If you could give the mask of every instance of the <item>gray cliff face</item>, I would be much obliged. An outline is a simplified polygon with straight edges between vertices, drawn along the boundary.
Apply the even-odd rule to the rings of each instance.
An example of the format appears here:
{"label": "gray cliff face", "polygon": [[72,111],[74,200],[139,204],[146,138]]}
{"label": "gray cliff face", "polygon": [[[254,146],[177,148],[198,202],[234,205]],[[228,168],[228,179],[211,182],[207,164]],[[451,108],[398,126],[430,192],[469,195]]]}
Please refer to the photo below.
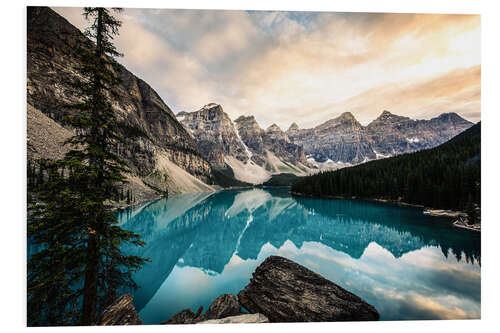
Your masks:
{"label": "gray cliff face", "polygon": [[[238,131],[241,138],[247,146],[254,154],[261,155],[265,154],[265,149],[264,145],[263,140],[264,131],[260,127],[253,116],[241,116],[234,121]],[[252,157],[253,161],[260,165],[258,161],[257,161]]]}
{"label": "gray cliff face", "polygon": [[280,129],[276,124],[274,124],[267,128],[263,135],[263,140],[264,146],[278,157],[287,162],[294,164],[300,163],[305,164],[307,163],[303,147],[295,144],[291,142],[287,134]]}
{"label": "gray cliff face", "polygon": [[218,104],[210,103],[199,110],[194,112],[182,112],[177,115],[177,119],[185,126],[195,139],[197,147],[205,159],[215,166],[220,167],[225,167],[224,156],[227,155],[233,156],[245,163],[248,159],[248,155],[242,142],[239,138],[235,127],[229,117]]}
{"label": "gray cliff face", "polygon": [[212,165],[222,168],[226,167],[225,157],[231,156],[244,163],[251,161],[256,164],[269,170],[273,172],[277,171],[272,169],[269,159],[268,152],[272,153],[280,160],[295,166],[299,163],[306,164],[304,149],[300,146],[292,143],[286,134],[275,123],[265,130],[261,129],[253,116],[247,117],[241,116],[233,122],[219,104],[211,103],[194,112],[181,112],[177,114],[177,118],[194,138],[197,146],[204,158],[208,160]]}
{"label": "gray cliff face", "polygon": [[381,115],[367,126],[362,126],[351,113],[347,112],[312,129],[301,129],[294,123],[286,132],[292,143],[303,146],[306,154],[319,162],[324,162],[329,159],[335,162],[357,164],[369,160],[401,154],[434,147],[445,142],[468,128],[474,124],[453,113],[444,114],[430,120],[416,120],[396,115],[385,110]]}
{"label": "gray cliff face", "polygon": [[240,116],[235,122],[237,128],[241,138],[248,147],[253,152],[252,160],[257,164],[261,166],[265,165],[267,157],[266,151],[272,152],[275,156],[284,161],[295,165],[299,163],[306,164],[307,162],[305,156],[303,147],[291,142],[287,134],[280,129],[275,123],[265,130],[261,129],[253,116]]}
{"label": "gray cliff face", "polygon": [[385,110],[380,116],[369,124],[366,128],[366,132],[372,143],[373,150],[380,154],[391,156],[431,148],[439,145],[447,141],[473,125],[474,124],[462,118],[455,113],[448,113],[429,120],[415,120],[405,117],[395,115]]}
{"label": "gray cliff face", "polygon": [[[364,130],[362,125],[357,121],[351,113],[345,112],[338,117],[330,120],[318,126],[311,131],[303,133],[308,136],[304,138],[303,145],[307,155],[311,155],[316,161],[323,162],[329,159],[336,161],[355,163],[359,163],[363,161],[365,157],[371,158],[375,158],[375,154],[372,152],[369,141],[363,134]],[[292,141],[299,144],[296,138],[292,136]]]}
{"label": "gray cliff face", "polygon": [[[146,177],[155,170],[159,154],[164,154],[173,162],[202,181],[207,181],[211,176],[210,164],[203,158],[197,148],[195,141],[178,121],[172,111],[149,85],[122,66],[119,76],[123,82],[115,89],[118,97],[113,99],[113,104],[117,118],[121,123],[122,134],[132,139],[128,147],[119,147],[119,153],[128,161],[133,173],[141,177]],[[69,128],[64,122],[64,116],[69,113],[62,105],[77,102],[77,97],[70,91],[68,82],[78,75],[74,69],[79,63],[78,47],[92,48],[90,40],[86,39],[81,32],[62,17],[48,7],[28,7],[27,24],[27,103],[63,126]]]}

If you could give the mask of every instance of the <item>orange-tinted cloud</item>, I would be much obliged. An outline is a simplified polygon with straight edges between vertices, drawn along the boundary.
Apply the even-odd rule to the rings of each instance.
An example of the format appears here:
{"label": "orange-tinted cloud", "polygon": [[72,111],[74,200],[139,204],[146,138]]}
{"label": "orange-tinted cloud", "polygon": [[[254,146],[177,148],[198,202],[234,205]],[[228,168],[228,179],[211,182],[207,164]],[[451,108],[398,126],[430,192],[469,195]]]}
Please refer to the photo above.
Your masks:
{"label": "orange-tinted cloud", "polygon": [[[473,121],[480,120],[480,15],[333,13],[266,12],[175,10],[127,9],[121,16],[123,25],[116,41],[118,47],[125,55],[123,63],[136,74],[152,85],[175,112],[183,110],[192,111],[209,102],[219,102],[232,118],[245,114],[253,114],[264,128],[274,122],[285,128],[293,121],[302,126],[313,126],[332,118],[345,111],[352,111],[364,124],[374,118],[384,109],[406,116],[429,118],[444,112],[454,111]],[[56,10],[78,26],[84,27],[83,21],[74,8],[57,8]]]}

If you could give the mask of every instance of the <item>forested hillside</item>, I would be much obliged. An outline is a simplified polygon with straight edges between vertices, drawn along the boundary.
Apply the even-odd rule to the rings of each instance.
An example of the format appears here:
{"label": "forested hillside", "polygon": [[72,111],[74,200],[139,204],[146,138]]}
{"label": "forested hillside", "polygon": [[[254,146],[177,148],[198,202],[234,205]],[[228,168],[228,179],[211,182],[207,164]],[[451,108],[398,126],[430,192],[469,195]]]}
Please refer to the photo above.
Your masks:
{"label": "forested hillside", "polygon": [[292,187],[292,192],[302,194],[317,196],[334,196],[399,200],[408,203],[425,205],[430,207],[452,209],[465,209],[473,204],[480,204],[480,178],[481,160],[480,155],[481,129],[478,123],[447,142],[435,148],[375,161],[339,170],[323,172],[312,176],[305,177]]}

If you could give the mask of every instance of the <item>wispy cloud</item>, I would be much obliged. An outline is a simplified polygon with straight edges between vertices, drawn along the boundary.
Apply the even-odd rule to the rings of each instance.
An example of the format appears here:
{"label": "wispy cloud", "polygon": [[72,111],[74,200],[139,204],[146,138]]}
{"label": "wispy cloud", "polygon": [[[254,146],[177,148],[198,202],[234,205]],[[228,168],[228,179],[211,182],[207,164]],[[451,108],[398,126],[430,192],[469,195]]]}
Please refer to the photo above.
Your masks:
{"label": "wispy cloud", "polygon": [[[401,115],[420,118],[430,118],[444,112],[454,111],[473,121],[480,121],[480,17],[476,15],[393,14],[302,12],[168,10],[155,9],[127,9],[121,15],[123,25],[116,45],[126,55],[122,61],[129,69],[152,85],[175,112],[183,110],[193,111],[210,102],[220,103],[232,118],[245,114],[253,114],[263,128],[274,122],[285,128],[294,120],[301,126],[313,126],[332,118],[345,111],[351,111],[362,123],[367,123],[385,109]],[[81,28],[85,26],[79,8],[54,8],[72,23]]]}

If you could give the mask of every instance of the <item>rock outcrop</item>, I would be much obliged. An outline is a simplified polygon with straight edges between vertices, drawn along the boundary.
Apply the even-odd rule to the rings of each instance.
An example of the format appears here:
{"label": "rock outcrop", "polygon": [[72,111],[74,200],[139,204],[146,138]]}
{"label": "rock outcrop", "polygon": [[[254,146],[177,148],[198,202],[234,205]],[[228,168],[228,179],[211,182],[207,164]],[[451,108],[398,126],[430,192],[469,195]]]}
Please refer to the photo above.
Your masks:
{"label": "rock outcrop", "polygon": [[[211,180],[211,166],[201,155],[197,148],[195,141],[178,121],[173,113],[151,86],[121,66],[118,76],[123,81],[115,90],[116,96],[111,99],[123,136],[132,139],[127,147],[118,147],[118,151],[128,163],[134,175],[144,180],[149,175],[155,172],[166,174],[158,165],[158,156],[161,154],[187,172],[205,183]],[[76,79],[79,75],[75,70],[79,63],[78,47],[92,48],[93,43],[65,19],[48,7],[28,7],[27,11],[27,103],[64,127],[70,129],[64,117],[72,112],[65,105],[77,102],[78,98],[70,89],[69,81]],[[167,184],[158,183],[143,187],[157,188],[161,191],[168,190]]]}
{"label": "rock outcrop", "polygon": [[292,124],[286,133],[291,142],[303,147],[310,163],[318,165],[327,162],[338,163],[343,166],[347,163],[352,165],[372,160],[434,147],[447,141],[473,125],[474,124],[453,113],[442,114],[438,117],[428,120],[416,120],[392,114],[388,111],[383,111],[379,117],[366,126],[362,126],[351,113],[347,112],[316,127],[308,129],[300,129],[296,124]]}
{"label": "rock outcrop", "polygon": [[105,310],[101,318],[97,324],[103,326],[122,325],[143,325],[134,306],[132,303],[133,297],[129,294],[125,294],[119,298]]}
{"label": "rock outcrop", "polygon": [[160,323],[160,325],[186,324],[193,324],[198,322],[200,320],[196,320],[198,319],[200,314],[203,307],[200,307],[196,314],[189,309],[185,309],[176,314],[172,317],[169,319],[165,321]]}
{"label": "rock outcrop", "polygon": [[[161,325],[176,324],[198,324],[253,323],[282,322],[316,322],[339,321],[357,321],[378,320],[379,315],[376,309],[362,299],[316,273],[288,259],[277,256],[271,256],[259,265],[253,274],[249,284],[235,296],[231,294],[223,294],[213,301],[206,312],[202,314],[204,306],[200,306],[196,313],[189,309],[184,309],[167,320],[160,323]],[[119,298],[104,311],[97,325],[141,325],[142,323],[132,303],[132,297],[129,293]],[[242,313],[243,306],[249,313]]]}
{"label": "rock outcrop", "polygon": [[228,155],[232,156],[245,163],[249,160],[249,155],[242,141],[239,137],[235,127],[231,120],[220,105],[213,103],[209,103],[199,110],[194,112],[181,112],[177,115],[177,119],[185,126],[195,139],[196,144],[202,155],[206,159],[213,165],[221,168],[225,167],[224,157]]}
{"label": "rock outcrop", "polygon": [[257,313],[258,314],[246,314],[235,316],[228,317],[221,319],[216,319],[200,322],[197,324],[236,324],[259,323],[269,323],[269,322],[268,318],[261,314]]}
{"label": "rock outcrop", "polygon": [[238,316],[242,314],[240,305],[237,297],[231,294],[223,294],[216,299],[209,307],[205,313],[201,314],[203,307],[199,308],[196,314],[188,309],[183,310],[176,314],[171,318],[161,323],[162,324],[192,324],[209,320],[222,319],[228,317]]}
{"label": "rock outcrop", "polygon": [[303,147],[292,143],[286,133],[281,130],[276,124],[271,125],[265,130],[261,129],[254,116],[239,116],[235,121],[240,137],[253,153],[252,160],[260,166],[265,166],[267,162],[271,164],[266,153],[269,152],[282,161],[296,166],[301,164],[304,165],[307,163],[305,156]]}
{"label": "rock outcrop", "polygon": [[200,320],[202,321],[214,319],[219,319],[227,317],[234,316],[241,314],[241,307],[239,303],[238,299],[235,295],[229,294],[224,294],[220,296],[212,303],[204,314],[200,316]]}
{"label": "rock outcrop", "polygon": [[259,266],[253,274],[249,284],[238,294],[239,303],[251,313],[260,313],[266,316],[272,322],[306,322],[355,321],[378,320],[379,314],[375,308],[360,298],[314,272],[288,259],[277,256],[270,256]]}

